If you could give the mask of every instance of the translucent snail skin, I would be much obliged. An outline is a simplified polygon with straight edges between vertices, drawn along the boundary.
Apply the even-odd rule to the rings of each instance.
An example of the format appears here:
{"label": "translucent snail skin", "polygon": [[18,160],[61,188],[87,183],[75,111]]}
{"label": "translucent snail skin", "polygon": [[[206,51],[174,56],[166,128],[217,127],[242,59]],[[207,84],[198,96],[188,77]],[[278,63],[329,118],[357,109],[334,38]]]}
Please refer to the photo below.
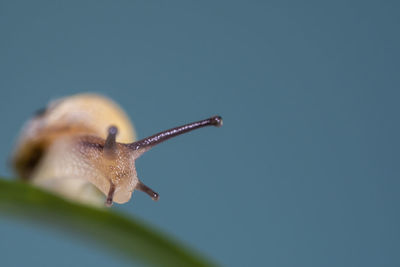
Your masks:
{"label": "translucent snail skin", "polygon": [[146,193],[154,200],[158,200],[159,195],[138,179],[135,167],[135,160],[154,146],[173,137],[207,126],[222,126],[222,119],[220,115],[163,131],[146,138],[136,141],[133,127],[127,115],[115,102],[103,96],[95,94],[79,94],[51,102],[46,109],[39,112],[26,124],[18,141],[12,159],[13,168],[21,179],[27,180],[38,186],[55,192],[68,198],[89,204],[103,205],[106,196],[105,204],[110,207],[113,202],[122,203],[129,201],[134,190],[138,190]]}

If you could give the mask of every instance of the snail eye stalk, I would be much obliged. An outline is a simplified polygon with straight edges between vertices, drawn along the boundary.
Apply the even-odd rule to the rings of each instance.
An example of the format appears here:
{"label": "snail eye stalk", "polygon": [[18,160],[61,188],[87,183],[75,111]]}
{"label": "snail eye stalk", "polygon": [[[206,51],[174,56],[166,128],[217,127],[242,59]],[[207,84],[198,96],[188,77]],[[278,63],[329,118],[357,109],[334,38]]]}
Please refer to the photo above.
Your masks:
{"label": "snail eye stalk", "polygon": [[110,159],[114,158],[116,156],[117,152],[116,136],[118,133],[118,128],[115,126],[110,126],[108,129],[108,135],[106,140],[105,143],[103,151],[105,156],[106,157]]}
{"label": "snail eye stalk", "polygon": [[173,137],[175,137],[191,131],[197,129],[208,126],[214,126],[218,127],[222,126],[223,122],[221,116],[215,116],[210,118],[203,120],[187,124],[160,132],[156,134],[135,142],[127,145],[131,150],[140,151],[140,155],[145,152],[154,146],[167,140]]}

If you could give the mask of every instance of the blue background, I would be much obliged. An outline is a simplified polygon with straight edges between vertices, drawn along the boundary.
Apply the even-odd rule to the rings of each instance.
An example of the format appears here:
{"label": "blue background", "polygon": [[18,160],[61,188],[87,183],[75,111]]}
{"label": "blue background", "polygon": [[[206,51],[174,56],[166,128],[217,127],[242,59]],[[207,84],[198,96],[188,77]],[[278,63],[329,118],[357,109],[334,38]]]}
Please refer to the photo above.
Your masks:
{"label": "blue background", "polygon": [[[224,125],[221,129],[208,128],[177,138],[155,148],[137,161],[138,175],[145,183],[160,193],[160,201],[155,203],[142,193],[136,193],[128,204],[113,206],[118,210],[141,218],[226,266],[400,266],[399,200],[400,179],[399,104],[400,66],[399,5],[394,1],[272,1],[47,1],[0,1],[0,80],[1,162],[6,162],[22,124],[35,111],[51,99],[84,91],[100,92],[111,97],[123,106],[135,124],[140,138],[167,128],[216,114],[223,115]],[[128,265],[124,261],[61,233],[0,217],[0,252],[2,265],[11,266],[35,265],[46,266],[94,265],[99,266]],[[2,176],[13,176],[5,164],[0,168]]]}

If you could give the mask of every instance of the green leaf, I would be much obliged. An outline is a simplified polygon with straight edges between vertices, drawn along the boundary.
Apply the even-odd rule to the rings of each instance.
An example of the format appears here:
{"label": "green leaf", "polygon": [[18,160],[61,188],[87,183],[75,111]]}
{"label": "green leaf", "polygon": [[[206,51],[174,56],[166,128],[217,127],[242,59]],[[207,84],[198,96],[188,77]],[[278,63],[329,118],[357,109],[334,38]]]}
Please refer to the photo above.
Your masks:
{"label": "green leaf", "polygon": [[0,213],[27,221],[43,224],[47,227],[53,227],[69,234],[73,234],[80,238],[91,241],[94,245],[102,247],[108,252],[112,252],[119,257],[124,257],[135,262],[139,261],[150,265],[163,266],[215,266],[211,263],[177,242],[172,240],[161,233],[153,229],[136,219],[128,217],[108,209],[99,209],[71,202],[45,191],[39,189],[23,182],[0,179]]}

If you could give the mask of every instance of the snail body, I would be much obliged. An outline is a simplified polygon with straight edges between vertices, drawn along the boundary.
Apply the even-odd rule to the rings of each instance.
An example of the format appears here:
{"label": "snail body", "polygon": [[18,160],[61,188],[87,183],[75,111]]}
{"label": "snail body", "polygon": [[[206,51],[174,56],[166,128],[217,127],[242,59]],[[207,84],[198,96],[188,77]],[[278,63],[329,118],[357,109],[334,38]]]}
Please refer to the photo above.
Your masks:
{"label": "snail body", "polygon": [[80,94],[51,102],[46,109],[38,113],[27,123],[22,132],[13,155],[13,166],[19,177],[41,187],[55,192],[73,200],[98,205],[104,204],[104,194],[106,198],[106,205],[110,206],[113,202],[122,203],[128,202],[134,190],[142,191],[150,195],[154,200],[158,200],[158,194],[145,185],[138,179],[134,161],[153,146],[170,138],[198,128],[211,125],[218,126],[222,125],[222,120],[219,116],[167,130],[135,142],[135,131],[127,115],[116,103],[106,97],[95,94]]}

